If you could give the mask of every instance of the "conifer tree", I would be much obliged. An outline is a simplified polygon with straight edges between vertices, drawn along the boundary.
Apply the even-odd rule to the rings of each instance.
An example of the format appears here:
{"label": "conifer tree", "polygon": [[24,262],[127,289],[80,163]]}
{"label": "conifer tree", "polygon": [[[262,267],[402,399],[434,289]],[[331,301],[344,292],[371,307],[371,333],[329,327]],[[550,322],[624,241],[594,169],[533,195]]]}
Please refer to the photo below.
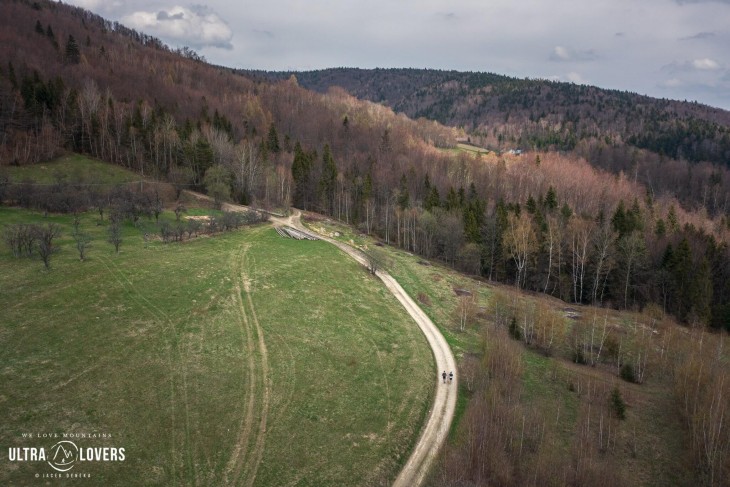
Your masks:
{"label": "conifer tree", "polygon": [[299,142],[297,142],[294,149],[294,159],[292,165],[292,175],[295,185],[293,202],[296,207],[307,209],[307,194],[311,173],[311,161],[309,155],[304,152]]}
{"label": "conifer tree", "polygon": [[405,210],[406,208],[410,207],[410,197],[407,183],[407,179],[404,173],[400,180],[398,198],[398,205],[400,206],[401,210]]}
{"label": "conifer tree", "polygon": [[561,208],[561,215],[566,222],[571,217],[573,213],[570,207],[567,203],[564,203],[562,207]]}
{"label": "conifer tree", "polygon": [[545,205],[546,209],[550,210],[554,210],[558,207],[557,195],[555,190],[551,185],[546,193],[545,200]]}
{"label": "conifer tree", "polygon": [[79,47],[76,41],[72,35],[69,35],[65,50],[65,58],[67,63],[72,64],[78,64],[80,61],[80,52]]}
{"label": "conifer tree", "polygon": [[445,206],[447,211],[458,209],[459,207],[458,197],[456,192],[453,187],[450,187],[446,197]]}
{"label": "conifer tree", "polygon": [[331,152],[330,146],[326,144],[323,151],[322,164],[322,171],[319,186],[323,209],[327,212],[331,212],[334,205],[335,192],[336,186],[337,170],[335,162]]}
{"label": "conifer tree", "polygon": [[45,32],[47,37],[51,42],[56,50],[58,50],[59,46],[52,28],[50,24],[47,27]]}
{"label": "conifer tree", "polygon": [[271,153],[278,154],[281,150],[277,131],[275,126],[272,121],[269,129],[267,137],[267,148]]}
{"label": "conifer tree", "polygon": [[614,229],[619,235],[621,237],[625,236],[626,234],[630,232],[630,224],[627,218],[625,207],[623,200],[621,200],[611,220],[612,225]]}
{"label": "conifer tree", "polygon": [[431,212],[435,208],[440,207],[441,204],[440,197],[438,190],[436,186],[431,186],[426,198],[424,202],[424,209]]}

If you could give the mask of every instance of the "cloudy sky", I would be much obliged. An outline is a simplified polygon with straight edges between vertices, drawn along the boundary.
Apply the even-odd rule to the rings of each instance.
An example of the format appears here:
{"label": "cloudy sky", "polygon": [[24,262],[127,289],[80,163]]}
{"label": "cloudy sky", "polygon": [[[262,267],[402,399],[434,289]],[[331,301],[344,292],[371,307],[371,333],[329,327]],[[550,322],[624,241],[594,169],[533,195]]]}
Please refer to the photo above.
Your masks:
{"label": "cloudy sky", "polygon": [[730,110],[730,0],[326,0],[286,0],[246,1],[214,0],[191,4],[175,0],[65,0],[133,28],[158,37],[174,47],[190,46],[213,63],[233,67],[275,70],[305,70],[332,67],[410,67],[486,71],[521,77],[546,78],[638,92],[658,97],[693,100]]}

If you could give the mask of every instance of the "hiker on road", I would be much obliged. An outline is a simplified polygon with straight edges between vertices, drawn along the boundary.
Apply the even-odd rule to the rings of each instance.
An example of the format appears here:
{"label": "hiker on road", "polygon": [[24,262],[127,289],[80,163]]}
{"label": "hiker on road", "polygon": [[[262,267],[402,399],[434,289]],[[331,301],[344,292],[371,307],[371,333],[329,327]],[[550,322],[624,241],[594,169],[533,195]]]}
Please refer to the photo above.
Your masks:
{"label": "hiker on road", "polygon": [[454,374],[453,371],[450,371],[449,376],[449,383],[452,383],[453,381]]}
{"label": "hiker on road", "polygon": [[446,379],[447,375],[445,371],[443,371],[442,375],[443,383],[446,383]]}

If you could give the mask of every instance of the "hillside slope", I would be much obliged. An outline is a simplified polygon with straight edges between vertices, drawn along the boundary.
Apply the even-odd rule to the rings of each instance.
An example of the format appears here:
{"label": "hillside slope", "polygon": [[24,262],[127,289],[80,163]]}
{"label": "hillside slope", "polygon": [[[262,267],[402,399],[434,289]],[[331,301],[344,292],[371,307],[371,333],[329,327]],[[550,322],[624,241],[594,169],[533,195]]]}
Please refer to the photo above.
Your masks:
{"label": "hillside slope", "polygon": [[[519,79],[490,73],[408,69],[376,69],[336,68],[295,73],[257,72],[252,74],[268,79],[280,79],[295,74],[301,86],[325,93],[330,87],[339,86],[358,98],[384,104],[413,118],[425,117],[447,125],[465,128],[473,142],[496,150],[514,148],[545,150],[574,151],[597,166],[617,173],[621,171],[634,175],[654,192],[675,194],[690,206],[704,206],[711,213],[728,211],[727,203],[707,200],[707,189],[720,186],[725,199],[730,192],[730,112],[701,104],[653,98],[633,93],[538,79]],[[693,167],[700,162],[708,162],[716,166]],[[686,184],[686,173],[692,171],[693,178]]]}
{"label": "hillside slope", "polygon": [[[618,137],[636,146],[664,152],[668,157],[683,157],[695,162],[706,161],[730,163],[730,112],[700,104],[653,98],[634,93],[539,79],[520,79],[489,73],[409,69],[375,69],[337,68],[325,70],[291,73],[261,73],[273,79],[295,75],[302,86],[324,93],[332,86],[340,86],[358,98],[386,104],[412,118],[426,117],[451,126],[462,126],[474,134],[485,133],[498,124],[522,126],[515,142],[533,145],[536,149],[551,146],[566,149],[573,148],[577,141],[589,136]],[[539,127],[546,129],[541,135]]]}

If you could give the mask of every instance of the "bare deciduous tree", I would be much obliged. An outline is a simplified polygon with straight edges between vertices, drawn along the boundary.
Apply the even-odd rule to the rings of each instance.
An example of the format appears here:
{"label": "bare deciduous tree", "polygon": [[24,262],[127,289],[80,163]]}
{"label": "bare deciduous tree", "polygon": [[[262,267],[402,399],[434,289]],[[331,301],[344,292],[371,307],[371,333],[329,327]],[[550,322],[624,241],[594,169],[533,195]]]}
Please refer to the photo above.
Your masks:
{"label": "bare deciduous tree", "polygon": [[59,251],[58,247],[54,245],[53,240],[60,236],[60,228],[57,224],[49,223],[44,226],[37,226],[37,247],[38,253],[42,260],[46,269],[50,269],[50,260],[51,256]]}
{"label": "bare deciduous tree", "polygon": [[517,270],[515,285],[521,288],[524,284],[527,266],[529,261],[536,249],[537,243],[536,235],[532,225],[532,221],[527,213],[523,212],[518,216],[511,214],[508,217],[508,224],[504,236],[504,244],[507,255],[513,259]]}
{"label": "bare deciduous tree", "polygon": [[76,231],[73,236],[76,244],[77,250],[79,254],[79,260],[84,261],[86,257],[86,253],[87,249],[91,246],[92,239],[90,235],[82,232]]}
{"label": "bare deciduous tree", "polygon": [[116,253],[119,253],[119,248],[122,242],[122,237],[121,222],[117,219],[113,219],[109,226],[107,230],[108,234],[108,242],[112,244],[115,248]]}
{"label": "bare deciduous tree", "polygon": [[469,290],[458,298],[454,313],[455,320],[460,331],[464,331],[466,327],[473,323],[478,310],[476,292],[473,290]]}

